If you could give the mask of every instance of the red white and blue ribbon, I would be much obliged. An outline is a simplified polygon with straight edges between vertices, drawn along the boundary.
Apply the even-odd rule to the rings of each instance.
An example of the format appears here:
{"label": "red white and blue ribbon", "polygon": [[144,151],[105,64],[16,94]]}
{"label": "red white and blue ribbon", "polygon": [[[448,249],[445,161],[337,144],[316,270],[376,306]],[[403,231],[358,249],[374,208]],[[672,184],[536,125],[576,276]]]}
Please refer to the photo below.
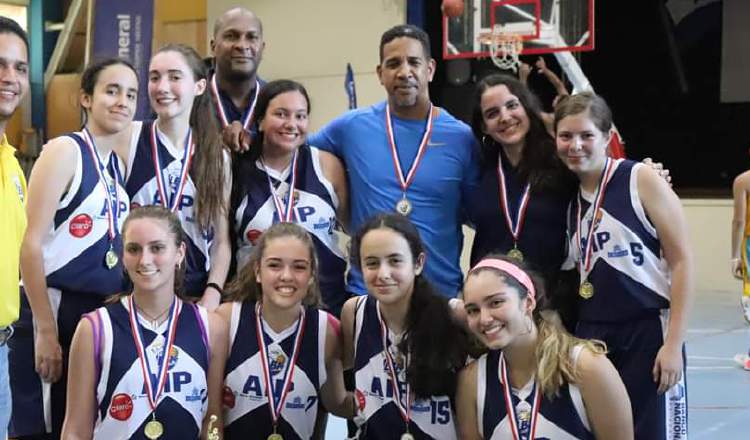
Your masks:
{"label": "red white and blue ribbon", "polygon": [[167,324],[167,333],[166,338],[161,348],[161,362],[157,365],[158,369],[156,374],[157,382],[153,383],[151,374],[151,370],[141,331],[141,326],[138,322],[136,305],[131,294],[128,298],[129,314],[130,326],[140,363],[147,396],[152,411],[156,409],[158,402],[167,380],[168,365],[175,337],[179,314],[182,307],[182,303],[180,299],[175,297],[171,307]]}
{"label": "red white and blue ribbon", "polygon": [[[217,109],[217,113],[221,121],[223,127],[230,125],[231,121],[229,121],[220,96],[215,73],[210,80],[210,86]],[[254,111],[255,109],[260,91],[260,83],[256,78],[254,97],[241,122],[244,129],[248,130],[253,120]]]}
{"label": "red white and blue ribbon", "polygon": [[157,187],[162,205],[175,213],[180,206],[185,187],[189,178],[189,172],[195,149],[192,136],[192,131],[189,127],[185,143],[183,157],[181,161],[180,177],[174,192],[169,196],[169,192],[167,188],[168,178],[166,182],[163,173],[166,167],[162,167],[158,151],[157,123],[154,121],[151,126],[151,130],[150,137],[152,149],[152,154]]}
{"label": "red white and blue ribbon", "polygon": [[534,396],[531,408],[530,420],[528,421],[528,425],[523,421],[520,422],[524,425],[519,430],[519,420],[515,405],[513,405],[510,383],[508,377],[506,364],[503,353],[500,353],[499,368],[500,381],[502,385],[505,404],[512,436],[513,440],[530,440],[535,438],[535,433],[541,401],[541,391],[535,379],[532,392]]}
{"label": "red white and blue ribbon", "polygon": [[[114,241],[117,231],[119,211],[119,200],[118,183],[122,181],[116,155],[113,150],[110,154],[110,163],[114,176],[112,175],[114,191],[113,192],[110,187],[105,178],[106,171],[93,139],[88,129],[84,128],[82,132],[84,141],[93,159],[99,182],[105,190],[107,201],[108,236],[111,244]],[[112,193],[114,192],[114,200]]]}
{"label": "red white and blue ribbon", "polygon": [[390,111],[390,107],[386,104],[386,131],[398,182],[404,195],[414,178],[416,171],[422,159],[431,135],[434,120],[433,105],[430,103],[429,111],[424,132],[415,158],[407,174],[404,176],[399,159],[392,124],[392,119]]}
{"label": "red white and blue ribbon", "polygon": [[272,199],[280,222],[292,223],[294,219],[294,207],[295,203],[294,198],[294,194],[298,173],[297,167],[298,149],[296,149],[293,155],[290,168],[290,175],[287,202],[284,206],[283,197],[277,196],[276,189],[271,179],[269,170],[261,158],[261,164],[263,165],[267,178]]}
{"label": "red white and blue ribbon", "polygon": [[[379,322],[380,321],[383,350],[389,375],[391,379],[391,385],[393,390],[394,400],[405,423],[408,431],[408,426],[410,421],[411,405],[411,387],[406,379],[406,384],[405,403],[402,397],[400,390],[398,376],[392,356],[389,350],[388,337],[387,339],[388,330],[387,326],[381,314],[379,304],[376,309]],[[409,354],[407,351],[405,363],[403,367],[405,371],[409,364]]]}
{"label": "red white and blue ribbon", "polygon": [[582,194],[579,192],[577,203],[577,224],[576,239],[582,254],[579,261],[579,265],[582,283],[586,278],[586,276],[591,269],[591,263],[593,251],[593,237],[596,227],[596,220],[605,196],[606,188],[611,178],[617,161],[607,157],[597,189],[594,200],[592,204],[586,212],[592,212],[592,214],[585,244],[582,239]]}
{"label": "red white and blue ribbon", "polygon": [[[292,355],[289,358],[282,377],[282,389],[280,393],[276,392],[273,379],[271,375],[270,364],[268,357],[268,346],[265,341],[262,320],[262,307],[259,301],[255,307],[256,317],[256,334],[264,377],[265,384],[269,405],[269,409],[274,427],[278,424],[278,419],[280,418],[284,403],[292,386],[294,371],[299,354],[305,326],[306,316],[304,307],[302,307],[295,334],[293,349]],[[277,393],[279,396],[278,402],[276,399]]]}
{"label": "red white and blue ribbon", "polygon": [[524,222],[527,208],[530,198],[530,184],[527,183],[523,191],[519,204],[515,225],[513,222],[508,201],[507,184],[504,172],[502,168],[502,161],[501,154],[498,154],[498,162],[497,171],[499,186],[500,205],[504,215],[508,229],[513,238],[514,246],[517,244]]}

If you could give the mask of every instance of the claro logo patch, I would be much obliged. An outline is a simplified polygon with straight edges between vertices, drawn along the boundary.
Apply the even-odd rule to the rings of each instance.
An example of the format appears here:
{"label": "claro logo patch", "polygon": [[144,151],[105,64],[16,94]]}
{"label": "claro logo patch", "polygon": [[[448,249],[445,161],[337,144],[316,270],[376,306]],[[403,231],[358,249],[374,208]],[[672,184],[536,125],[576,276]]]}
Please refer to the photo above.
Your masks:
{"label": "claro logo patch", "polygon": [[126,394],[121,393],[113,396],[109,410],[110,416],[115,419],[120,421],[124,421],[130,418],[132,414],[133,408],[133,404],[132,400],[130,396]]}
{"label": "claro logo patch", "polygon": [[73,218],[70,222],[69,227],[69,231],[71,235],[77,238],[81,238],[87,235],[91,232],[93,224],[92,218],[86,214],[79,214]]}
{"label": "claro logo patch", "polygon": [[231,388],[227,386],[224,386],[222,398],[223,404],[225,407],[230,409],[234,408],[235,404],[236,404],[235,397],[235,396]]}

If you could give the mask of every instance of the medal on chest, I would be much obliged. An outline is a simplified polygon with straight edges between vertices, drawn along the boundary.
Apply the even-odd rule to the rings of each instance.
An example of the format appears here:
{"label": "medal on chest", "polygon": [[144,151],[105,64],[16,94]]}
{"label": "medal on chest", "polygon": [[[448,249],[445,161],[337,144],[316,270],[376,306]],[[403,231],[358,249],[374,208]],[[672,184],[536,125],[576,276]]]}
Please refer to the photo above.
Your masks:
{"label": "medal on chest", "polygon": [[106,171],[93,139],[88,129],[84,128],[83,133],[84,142],[88,149],[94,161],[94,167],[97,173],[98,178],[98,182],[103,188],[106,195],[106,208],[109,243],[109,247],[104,256],[104,264],[106,268],[110,270],[116,267],[119,261],[118,255],[114,249],[114,242],[117,234],[117,230],[119,223],[120,205],[118,188],[118,184],[122,182],[118,161],[115,153],[110,151],[109,162]]}
{"label": "medal on chest", "polygon": [[[304,307],[300,308],[300,315],[294,335],[294,342],[292,355],[288,359],[279,345],[275,344],[267,344],[264,334],[262,319],[262,307],[259,301],[256,305],[256,334],[258,341],[259,352],[269,409],[273,425],[273,433],[266,438],[270,440],[283,440],[282,434],[277,433],[279,419],[292,384],[296,362],[299,355],[305,326],[306,314]],[[282,387],[280,391],[275,389],[275,382],[273,378],[272,369],[278,369],[278,373],[282,374]]]}
{"label": "medal on chest", "polygon": [[506,177],[502,165],[502,154],[498,152],[498,159],[497,172],[499,188],[500,207],[505,219],[506,226],[513,240],[513,248],[506,254],[511,258],[517,261],[522,262],[524,258],[522,251],[518,248],[518,242],[523,227],[527,209],[530,198],[530,184],[526,184],[520,199],[517,213],[514,223],[510,210],[510,206],[508,202],[508,190]]}
{"label": "medal on chest", "polygon": [[[607,186],[610,181],[616,165],[616,161],[607,157],[593,202],[589,207],[585,214],[582,211],[582,194],[579,192],[577,199],[577,228],[574,239],[580,251],[579,268],[581,283],[579,287],[579,296],[585,299],[589,299],[593,297],[595,293],[594,285],[588,280],[588,276],[592,269],[594,234],[600,222],[602,213],[601,210],[605,195]],[[584,218],[588,219],[588,230],[584,241],[582,227],[584,223]]]}
{"label": "medal on chest", "polygon": [[166,383],[170,360],[176,334],[179,313],[182,307],[182,303],[178,298],[174,298],[167,322],[167,335],[165,340],[158,349],[159,343],[153,349],[158,350],[157,357],[156,383],[152,383],[151,366],[142,333],[141,325],[138,321],[136,305],[131,294],[128,298],[128,312],[131,331],[138,356],[143,378],[146,394],[151,411],[151,419],[144,427],[144,435],[151,440],[159,439],[164,433],[164,425],[156,418],[156,409]]}
{"label": "medal on chest", "polygon": [[413,210],[412,202],[407,197],[407,191],[414,179],[417,170],[424,154],[432,132],[433,124],[435,117],[432,104],[430,104],[427,120],[423,135],[415,158],[407,174],[404,175],[399,159],[392,122],[390,107],[386,103],[386,132],[393,161],[396,177],[402,192],[402,196],[400,200],[396,202],[395,207],[396,212],[407,217]]}

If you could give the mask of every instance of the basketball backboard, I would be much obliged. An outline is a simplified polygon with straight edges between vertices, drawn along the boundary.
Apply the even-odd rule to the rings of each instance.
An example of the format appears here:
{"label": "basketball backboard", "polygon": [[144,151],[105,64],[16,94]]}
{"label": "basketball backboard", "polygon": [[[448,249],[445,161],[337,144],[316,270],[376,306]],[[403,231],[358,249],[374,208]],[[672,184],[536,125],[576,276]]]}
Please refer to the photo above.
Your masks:
{"label": "basketball backboard", "polygon": [[456,18],[443,17],[443,59],[490,57],[490,45],[486,43],[489,35],[500,32],[514,34],[520,36],[523,42],[522,55],[562,52],[589,51],[594,49],[594,0],[465,0],[464,13]]}

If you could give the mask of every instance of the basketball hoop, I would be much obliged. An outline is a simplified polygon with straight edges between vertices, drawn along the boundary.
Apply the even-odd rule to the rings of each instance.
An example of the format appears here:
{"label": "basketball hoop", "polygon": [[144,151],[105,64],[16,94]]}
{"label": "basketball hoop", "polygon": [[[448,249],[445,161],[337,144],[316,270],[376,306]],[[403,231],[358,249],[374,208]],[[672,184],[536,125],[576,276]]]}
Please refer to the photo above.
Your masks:
{"label": "basketball hoop", "polygon": [[490,56],[494,64],[501,69],[517,71],[520,64],[519,56],[523,48],[523,40],[522,35],[514,33],[504,32],[502,26],[496,25],[492,32],[481,32],[477,39],[481,44],[489,46],[489,50]]}

